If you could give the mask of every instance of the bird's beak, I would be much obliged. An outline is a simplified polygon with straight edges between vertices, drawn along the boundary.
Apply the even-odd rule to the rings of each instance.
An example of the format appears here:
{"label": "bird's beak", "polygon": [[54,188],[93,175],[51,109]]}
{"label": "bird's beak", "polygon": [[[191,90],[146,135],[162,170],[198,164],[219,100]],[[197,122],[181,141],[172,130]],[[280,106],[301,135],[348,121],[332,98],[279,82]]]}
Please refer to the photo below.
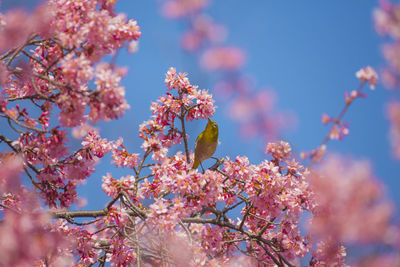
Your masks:
{"label": "bird's beak", "polygon": [[210,118],[208,118],[208,121],[211,122]]}

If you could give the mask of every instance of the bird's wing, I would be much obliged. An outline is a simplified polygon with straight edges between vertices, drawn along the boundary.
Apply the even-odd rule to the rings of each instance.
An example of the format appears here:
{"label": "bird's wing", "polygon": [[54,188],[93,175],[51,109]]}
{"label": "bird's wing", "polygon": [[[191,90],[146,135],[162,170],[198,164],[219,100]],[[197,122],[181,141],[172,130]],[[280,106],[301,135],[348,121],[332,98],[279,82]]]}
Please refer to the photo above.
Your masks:
{"label": "bird's wing", "polygon": [[198,136],[195,143],[195,152],[196,150],[196,149],[199,143],[199,140],[203,137],[204,133],[205,132],[201,132]]}

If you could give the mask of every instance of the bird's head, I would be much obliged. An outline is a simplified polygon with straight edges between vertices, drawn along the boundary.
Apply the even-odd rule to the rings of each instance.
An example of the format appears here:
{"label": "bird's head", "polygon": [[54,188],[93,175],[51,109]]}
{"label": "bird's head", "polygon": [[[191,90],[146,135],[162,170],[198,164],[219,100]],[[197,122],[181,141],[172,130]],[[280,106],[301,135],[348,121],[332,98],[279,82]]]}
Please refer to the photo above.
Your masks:
{"label": "bird's head", "polygon": [[206,127],[206,131],[212,133],[212,135],[217,137],[218,139],[218,124],[210,119],[208,119],[208,122]]}

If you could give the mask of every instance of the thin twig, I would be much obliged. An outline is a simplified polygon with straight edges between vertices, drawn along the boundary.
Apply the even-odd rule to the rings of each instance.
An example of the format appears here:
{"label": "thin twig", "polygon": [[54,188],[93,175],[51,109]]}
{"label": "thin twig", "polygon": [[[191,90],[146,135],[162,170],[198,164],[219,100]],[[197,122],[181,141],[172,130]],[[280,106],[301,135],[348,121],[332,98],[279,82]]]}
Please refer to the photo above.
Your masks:
{"label": "thin twig", "polygon": [[[354,101],[354,100],[350,101],[346,101],[345,105],[339,114],[337,118],[333,120],[333,124],[329,131],[327,136],[324,139],[319,147],[325,146],[330,139],[330,135],[332,131],[333,127],[340,124],[341,121],[349,107]],[[313,167],[314,163],[316,163],[314,154],[310,156],[311,160],[309,165],[309,169],[311,169]],[[365,84],[365,81],[362,81],[359,85],[357,89],[356,90],[358,96]]]}

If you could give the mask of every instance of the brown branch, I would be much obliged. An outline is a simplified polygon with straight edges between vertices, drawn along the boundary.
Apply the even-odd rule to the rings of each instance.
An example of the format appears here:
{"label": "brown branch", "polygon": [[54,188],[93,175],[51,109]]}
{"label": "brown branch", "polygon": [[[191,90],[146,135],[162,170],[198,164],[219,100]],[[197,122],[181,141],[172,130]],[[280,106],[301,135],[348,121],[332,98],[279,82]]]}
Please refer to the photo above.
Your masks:
{"label": "brown branch", "polygon": [[186,232],[190,242],[190,244],[193,244],[193,238],[191,233],[187,226],[182,222],[182,221],[181,219],[179,223],[181,226],[185,231]]}
{"label": "brown branch", "polygon": [[97,210],[77,211],[66,211],[56,212],[52,212],[52,216],[55,218],[61,218],[69,220],[67,219],[70,218],[95,218],[99,217],[106,216],[109,210],[107,209],[103,209],[101,210]]}
{"label": "brown branch", "polygon": [[266,253],[274,262],[277,266],[283,267],[284,265],[275,258],[272,254],[261,242],[257,241],[257,244],[263,248]]}
{"label": "brown branch", "polygon": [[[252,240],[255,240],[259,244],[265,244],[272,249],[272,251],[278,255],[279,259],[283,261],[287,265],[291,267],[295,267],[291,263],[286,260],[283,256],[281,256],[280,252],[274,248],[276,246],[272,242],[258,235],[245,230],[239,226],[233,224],[225,220],[223,221],[218,218],[221,216],[217,216],[217,218],[201,218],[197,217],[187,218],[182,218],[181,221],[185,223],[193,223],[208,224],[212,224],[217,225],[222,227],[226,227],[246,235]],[[262,246],[266,251],[267,254],[273,259],[274,263],[280,266],[285,266],[279,262],[266,247]],[[209,208],[208,210],[212,211],[214,214],[218,214],[218,211]]]}
{"label": "brown branch", "polygon": [[32,60],[38,63],[43,67],[46,68],[47,66],[42,62],[38,59],[34,57],[28,53],[24,50],[20,51],[26,56],[28,57]]}
{"label": "brown branch", "polygon": [[190,163],[190,157],[189,153],[188,144],[187,136],[185,126],[184,117],[185,117],[183,113],[182,113],[184,109],[183,106],[184,106],[182,103],[181,110],[182,116],[180,116],[181,125],[182,129],[182,135],[184,142],[185,151],[186,157],[186,161],[189,165]]}
{"label": "brown branch", "polygon": [[30,43],[32,39],[36,38],[37,34],[32,34],[23,44],[16,48],[10,57],[7,61],[5,65],[8,67],[11,63],[20,53],[25,47],[26,46]]}
{"label": "brown branch", "polygon": [[147,217],[146,216],[145,212],[141,210],[135,205],[134,204],[130,199],[127,193],[125,192],[121,192],[121,193],[124,198],[121,198],[126,201],[127,201],[129,205],[126,205],[134,212],[143,220]]}
{"label": "brown branch", "polygon": [[249,206],[247,208],[245,214],[244,214],[239,226],[240,229],[242,229],[245,221],[247,219],[247,215],[248,216],[250,211],[253,206],[253,202],[251,202]]}
{"label": "brown branch", "polygon": [[17,48],[13,48],[7,51],[7,52],[0,56],[0,60],[3,60],[13,53],[14,53]]}
{"label": "brown branch", "polygon": [[224,213],[227,213],[228,211],[233,209],[242,204],[246,201],[242,200],[240,202],[236,203],[236,204],[229,207],[229,206],[227,207],[223,207],[225,208],[221,211]]}
{"label": "brown branch", "polygon": [[31,95],[27,96],[17,97],[12,98],[8,98],[7,101],[11,102],[16,101],[29,99],[30,100],[42,100],[53,101],[50,98],[41,96],[42,95]]}
{"label": "brown branch", "polygon": [[[51,212],[52,217],[55,218],[62,218],[68,220],[72,218],[95,218],[99,217],[106,216],[110,210],[110,209],[115,203],[124,193],[120,193],[109,202],[104,209],[98,210],[93,210],[71,211],[63,211]],[[146,213],[142,210],[132,204],[132,212],[128,212],[127,211],[128,215],[135,217],[139,216],[140,218],[145,219],[146,217]],[[127,200],[130,200],[127,198],[126,196]]]}
{"label": "brown branch", "polygon": [[8,119],[13,121],[13,122],[19,126],[24,128],[28,130],[34,131],[40,133],[46,133],[48,132],[35,127],[33,127],[23,124],[17,120],[17,119],[10,116],[6,114],[4,115],[0,115],[0,116]]}

